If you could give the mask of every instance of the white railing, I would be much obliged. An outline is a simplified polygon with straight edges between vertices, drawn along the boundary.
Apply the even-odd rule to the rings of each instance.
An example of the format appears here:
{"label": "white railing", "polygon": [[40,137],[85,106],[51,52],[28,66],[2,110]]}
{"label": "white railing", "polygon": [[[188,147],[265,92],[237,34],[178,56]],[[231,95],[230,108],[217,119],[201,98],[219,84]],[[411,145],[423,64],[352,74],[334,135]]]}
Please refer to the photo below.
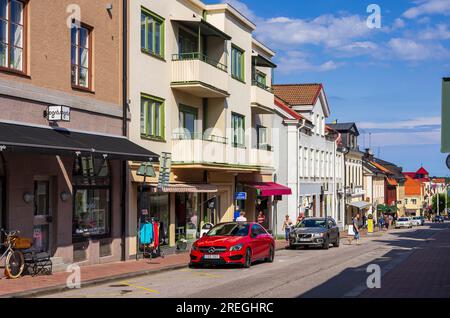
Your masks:
{"label": "white railing", "polygon": [[206,85],[224,92],[228,92],[228,73],[225,71],[199,59],[194,59],[182,60],[172,60],[172,84],[187,84],[192,83],[197,85],[200,84],[206,84]]}

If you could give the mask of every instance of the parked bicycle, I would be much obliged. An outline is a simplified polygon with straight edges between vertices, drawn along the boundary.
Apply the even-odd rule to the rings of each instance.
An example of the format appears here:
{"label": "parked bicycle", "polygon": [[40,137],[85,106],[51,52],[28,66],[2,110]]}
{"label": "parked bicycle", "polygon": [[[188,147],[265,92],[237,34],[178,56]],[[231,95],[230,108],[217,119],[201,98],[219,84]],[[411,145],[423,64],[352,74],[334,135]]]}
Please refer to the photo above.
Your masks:
{"label": "parked bicycle", "polygon": [[8,278],[13,279],[19,278],[22,274],[24,270],[25,266],[24,254],[21,250],[31,248],[31,240],[24,238],[19,238],[20,231],[14,231],[9,233],[2,229],[1,228],[0,232],[5,235],[5,241],[0,245],[6,248],[4,252],[0,258],[0,262],[5,261],[5,274]]}

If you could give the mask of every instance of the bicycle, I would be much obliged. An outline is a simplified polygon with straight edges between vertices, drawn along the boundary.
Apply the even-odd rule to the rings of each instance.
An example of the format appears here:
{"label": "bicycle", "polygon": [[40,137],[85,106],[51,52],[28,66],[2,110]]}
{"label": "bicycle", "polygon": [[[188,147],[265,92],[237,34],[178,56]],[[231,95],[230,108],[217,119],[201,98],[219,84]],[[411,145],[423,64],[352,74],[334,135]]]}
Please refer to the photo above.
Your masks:
{"label": "bicycle", "polygon": [[0,257],[0,261],[5,260],[5,275],[10,279],[16,279],[20,277],[24,271],[25,265],[25,261],[23,252],[19,249],[24,249],[29,248],[31,242],[27,239],[19,238],[20,231],[14,231],[9,233],[2,229],[1,228],[0,233],[5,234],[5,241],[0,245],[6,247],[6,249]]}

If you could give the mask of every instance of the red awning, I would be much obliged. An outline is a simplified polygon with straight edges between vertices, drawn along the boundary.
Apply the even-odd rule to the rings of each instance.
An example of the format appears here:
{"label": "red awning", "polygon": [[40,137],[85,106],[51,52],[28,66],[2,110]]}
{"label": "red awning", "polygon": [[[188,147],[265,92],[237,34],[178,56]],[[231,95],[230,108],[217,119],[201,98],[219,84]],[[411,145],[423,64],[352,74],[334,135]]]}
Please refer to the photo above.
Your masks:
{"label": "red awning", "polygon": [[264,182],[266,183],[260,182],[262,183],[250,183],[245,185],[252,188],[253,188],[257,190],[259,196],[272,196],[287,195],[291,195],[293,191],[289,188],[285,186],[272,182]]}

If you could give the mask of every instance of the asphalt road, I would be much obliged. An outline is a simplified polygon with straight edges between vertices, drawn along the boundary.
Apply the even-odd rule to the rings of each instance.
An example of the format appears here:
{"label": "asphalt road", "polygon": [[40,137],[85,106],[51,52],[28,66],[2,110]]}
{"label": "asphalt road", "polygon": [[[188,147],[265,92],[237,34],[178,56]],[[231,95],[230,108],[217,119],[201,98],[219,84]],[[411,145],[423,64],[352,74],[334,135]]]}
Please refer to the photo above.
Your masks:
{"label": "asphalt road", "polygon": [[381,282],[386,274],[402,264],[417,249],[426,248],[426,242],[436,234],[446,230],[450,236],[450,224],[429,224],[419,228],[392,231],[374,234],[370,237],[364,237],[360,246],[350,245],[342,239],[340,247],[327,250],[313,249],[285,250],[277,252],[275,262],[271,264],[264,263],[254,264],[250,269],[234,268],[220,268],[184,269],[157,274],[85,288],[47,296],[53,298],[194,298],[244,298],[315,297],[357,297],[367,291],[367,278],[372,273],[367,273],[367,267],[371,264],[378,264],[381,269]]}

